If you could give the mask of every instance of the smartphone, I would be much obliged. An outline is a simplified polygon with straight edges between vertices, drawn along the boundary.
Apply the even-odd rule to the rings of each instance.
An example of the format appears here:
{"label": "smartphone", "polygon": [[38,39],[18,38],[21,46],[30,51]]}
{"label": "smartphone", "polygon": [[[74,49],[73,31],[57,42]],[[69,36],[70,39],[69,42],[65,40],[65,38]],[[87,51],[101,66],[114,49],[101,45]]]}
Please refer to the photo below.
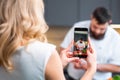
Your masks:
{"label": "smartphone", "polygon": [[73,51],[74,57],[85,58],[87,57],[87,53],[88,43],[88,28],[74,28],[74,49],[73,47],[74,50]]}

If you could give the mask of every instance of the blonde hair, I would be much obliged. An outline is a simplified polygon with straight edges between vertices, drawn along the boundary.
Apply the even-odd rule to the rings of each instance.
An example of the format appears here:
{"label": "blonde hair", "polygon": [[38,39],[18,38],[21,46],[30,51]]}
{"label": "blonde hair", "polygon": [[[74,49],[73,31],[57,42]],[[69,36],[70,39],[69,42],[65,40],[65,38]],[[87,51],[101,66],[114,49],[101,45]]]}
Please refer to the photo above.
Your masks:
{"label": "blonde hair", "polygon": [[11,59],[10,59],[12,55],[13,55],[17,48],[23,40],[30,39],[36,39],[40,41],[45,42],[46,40],[46,38],[44,34],[47,31],[48,27],[44,19],[44,5],[42,0],[1,0],[0,3],[0,66],[2,66],[8,70],[12,69],[13,67],[13,65]]}

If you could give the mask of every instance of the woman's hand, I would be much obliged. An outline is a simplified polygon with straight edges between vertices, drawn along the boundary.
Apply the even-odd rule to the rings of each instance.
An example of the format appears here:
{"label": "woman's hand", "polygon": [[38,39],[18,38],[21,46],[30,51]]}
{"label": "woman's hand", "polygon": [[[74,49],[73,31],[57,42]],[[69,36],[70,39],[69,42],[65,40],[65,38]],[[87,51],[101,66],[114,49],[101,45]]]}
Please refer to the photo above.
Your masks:
{"label": "woman's hand", "polygon": [[79,59],[79,62],[74,62],[74,67],[77,69],[81,69],[86,70],[93,67],[96,69],[96,54],[94,49],[91,44],[90,40],[89,38],[88,43],[89,48],[87,50],[87,58],[83,58]]}
{"label": "woman's hand", "polygon": [[96,53],[91,43],[90,39],[88,39],[88,43],[89,47],[87,50],[87,55],[88,55],[86,59],[88,68],[93,68],[94,66],[95,70],[97,66],[96,63],[97,65],[96,58]]}
{"label": "woman's hand", "polygon": [[73,45],[73,40],[70,45],[65,49],[63,49],[60,53],[60,55],[63,66],[64,67],[70,62],[80,61],[79,60],[79,58],[77,57],[73,57],[73,53],[71,52],[70,51],[70,50]]}

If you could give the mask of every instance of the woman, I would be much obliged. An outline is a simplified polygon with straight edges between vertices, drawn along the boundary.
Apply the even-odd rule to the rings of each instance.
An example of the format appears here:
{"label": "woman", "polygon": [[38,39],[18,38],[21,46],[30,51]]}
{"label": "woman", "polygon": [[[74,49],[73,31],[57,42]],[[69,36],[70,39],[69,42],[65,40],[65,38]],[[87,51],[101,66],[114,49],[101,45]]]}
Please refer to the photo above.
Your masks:
{"label": "woman", "polygon": [[[62,51],[61,60],[56,50],[54,45],[47,43],[47,40],[44,34],[47,31],[48,27],[44,19],[44,5],[42,0],[1,0],[0,3],[0,79],[3,80],[46,80],[65,80],[63,73],[63,66],[66,66],[68,62],[77,60],[77,58],[66,57],[69,55],[69,48]],[[90,60],[88,60],[87,60],[89,65],[90,64],[90,68],[85,72],[87,73],[83,76],[83,80],[84,79],[88,77],[92,77],[95,71],[95,70],[92,66],[95,64],[91,64],[91,61],[92,59],[90,57],[95,55],[89,54],[90,53],[92,53],[88,51],[88,59],[90,58]],[[62,59],[62,64],[61,62]]]}

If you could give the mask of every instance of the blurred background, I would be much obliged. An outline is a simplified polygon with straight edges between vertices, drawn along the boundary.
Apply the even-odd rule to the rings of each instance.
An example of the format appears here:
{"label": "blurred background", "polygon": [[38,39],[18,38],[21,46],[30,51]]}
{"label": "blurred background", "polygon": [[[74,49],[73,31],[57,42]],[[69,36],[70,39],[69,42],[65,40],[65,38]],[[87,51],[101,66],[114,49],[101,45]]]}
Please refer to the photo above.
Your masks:
{"label": "blurred background", "polygon": [[48,40],[49,42],[54,44],[57,45],[57,49],[59,50],[59,46],[64,37],[68,30],[72,27],[74,23],[80,21],[85,20],[89,20],[91,15],[93,11],[96,7],[103,6],[109,10],[111,12],[112,16],[112,24],[117,24],[117,28],[115,28],[119,33],[120,31],[119,26],[118,26],[120,23],[120,7],[119,3],[120,5],[120,0],[44,0],[45,6],[45,18],[50,28],[47,33]]}
{"label": "blurred background", "polygon": [[120,23],[120,0],[44,0],[45,2],[45,17],[48,24],[51,25],[67,26],[72,26],[75,22],[83,20],[87,20],[90,19],[90,16],[92,12],[95,8],[99,6],[103,6],[107,8],[112,14],[112,19],[114,24],[116,24]]}
{"label": "blurred background", "polygon": [[[59,50],[60,44],[63,40],[65,36],[65,35],[75,22],[81,21],[84,20],[89,20],[92,12],[96,7],[103,6],[105,7],[111,12],[112,16],[112,24],[116,24],[115,25],[115,28],[114,25],[111,26],[120,33],[120,8],[119,10],[120,6],[120,0],[44,0],[45,6],[45,18],[50,28],[46,34],[48,38],[48,42],[55,44],[57,47],[58,52]],[[113,76],[115,74],[114,72]]]}

